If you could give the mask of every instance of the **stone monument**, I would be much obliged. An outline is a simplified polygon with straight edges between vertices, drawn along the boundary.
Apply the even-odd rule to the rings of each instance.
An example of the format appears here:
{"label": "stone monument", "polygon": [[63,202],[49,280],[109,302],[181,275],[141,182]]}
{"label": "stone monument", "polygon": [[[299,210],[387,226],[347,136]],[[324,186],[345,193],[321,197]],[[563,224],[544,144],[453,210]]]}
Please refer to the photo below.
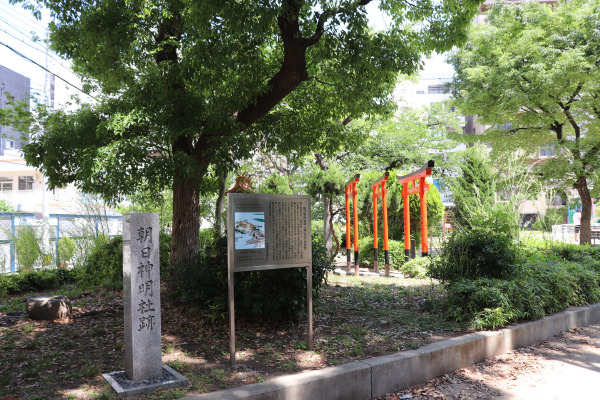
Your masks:
{"label": "stone monument", "polygon": [[103,375],[111,384],[121,397],[128,397],[154,390],[159,387],[165,389],[188,384],[188,380],[169,367],[162,364],[161,341],[160,276],[159,233],[158,214],[124,214],[123,219],[123,291],[125,338],[125,370]]}

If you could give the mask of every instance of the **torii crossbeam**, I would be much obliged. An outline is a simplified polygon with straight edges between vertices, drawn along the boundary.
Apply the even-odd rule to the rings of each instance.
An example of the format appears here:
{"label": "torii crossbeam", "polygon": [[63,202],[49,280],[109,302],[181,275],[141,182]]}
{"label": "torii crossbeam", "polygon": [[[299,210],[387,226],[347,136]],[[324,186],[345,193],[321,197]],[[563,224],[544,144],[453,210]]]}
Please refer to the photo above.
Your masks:
{"label": "torii crossbeam", "polygon": [[[426,193],[430,186],[424,182],[427,177],[431,176],[434,165],[434,160],[429,160],[422,168],[417,171],[406,175],[397,175],[398,183],[402,185],[402,192],[404,208],[404,231],[405,253],[405,260],[408,261],[410,257],[410,210],[409,195],[418,193],[420,197],[421,235],[422,256],[428,256],[428,243],[427,210]],[[409,183],[412,183],[412,187],[409,188]]]}

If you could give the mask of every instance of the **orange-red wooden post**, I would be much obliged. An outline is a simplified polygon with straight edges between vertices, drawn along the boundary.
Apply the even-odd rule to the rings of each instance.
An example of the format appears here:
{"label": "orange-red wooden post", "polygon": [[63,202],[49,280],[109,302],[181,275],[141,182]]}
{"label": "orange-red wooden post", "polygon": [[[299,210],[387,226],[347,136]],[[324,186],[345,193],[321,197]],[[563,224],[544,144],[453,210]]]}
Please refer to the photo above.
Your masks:
{"label": "orange-red wooden post", "polygon": [[360,174],[356,174],[354,178],[347,182],[345,186],[346,206],[346,238],[347,260],[347,272],[350,272],[351,258],[351,237],[352,237],[350,229],[350,196],[352,196],[353,210],[354,243],[355,261],[355,275],[358,275],[358,222],[357,199],[358,192],[356,188],[360,178]]}
{"label": "orange-red wooden post", "polygon": [[[383,222],[384,246],[385,268],[385,276],[388,277],[390,276],[389,247],[388,236],[388,230],[387,207],[387,189],[384,182],[382,185],[382,206]],[[386,179],[387,182],[387,176]]]}
{"label": "orange-red wooden post", "polygon": [[353,192],[352,190],[353,198],[353,209],[354,231],[354,249],[355,255],[354,259],[355,267],[355,276],[359,276],[359,250],[358,227],[358,217],[357,198],[358,192],[356,188],[359,179],[356,179],[352,186]]}
{"label": "orange-red wooden post", "polygon": [[378,192],[379,185],[375,185],[371,187],[373,192],[372,198],[373,208],[373,238],[374,260],[374,268],[375,272],[378,272],[378,233],[377,202]]}
{"label": "orange-red wooden post", "polygon": [[[425,179],[432,174],[431,170],[434,166],[434,162],[430,159],[421,169],[405,176],[397,175],[398,183],[403,185],[402,193],[404,204],[404,223],[405,245],[405,258],[407,262],[410,257],[410,210],[409,195],[419,193],[420,197],[421,234],[422,242],[422,256],[428,256],[428,239],[427,216],[426,191],[430,188]],[[409,182],[413,184],[409,189]]]}
{"label": "orange-red wooden post", "polygon": [[421,236],[422,256],[424,257],[428,255],[428,231],[427,208],[427,200],[426,202],[427,191],[429,188],[425,181],[425,177],[419,177],[420,199],[420,205],[421,227]]}
{"label": "orange-red wooden post", "polygon": [[345,194],[346,216],[346,244],[347,266],[346,270],[350,272],[351,258],[351,244],[350,221],[350,186],[346,185],[345,190]]}
{"label": "orange-red wooden post", "polygon": [[409,183],[404,181],[402,190],[404,209],[404,233],[405,255],[405,261],[408,261],[410,257],[410,208],[408,187]]}
{"label": "orange-red wooden post", "polygon": [[373,212],[374,234],[374,242],[373,246],[374,252],[374,268],[377,273],[378,271],[378,232],[377,203],[377,199],[380,195],[382,198],[383,232],[385,258],[386,274],[389,278],[389,251],[388,236],[387,213],[387,208],[386,193],[387,195],[386,183],[389,177],[389,172],[386,171],[382,177],[370,184],[373,191]]}

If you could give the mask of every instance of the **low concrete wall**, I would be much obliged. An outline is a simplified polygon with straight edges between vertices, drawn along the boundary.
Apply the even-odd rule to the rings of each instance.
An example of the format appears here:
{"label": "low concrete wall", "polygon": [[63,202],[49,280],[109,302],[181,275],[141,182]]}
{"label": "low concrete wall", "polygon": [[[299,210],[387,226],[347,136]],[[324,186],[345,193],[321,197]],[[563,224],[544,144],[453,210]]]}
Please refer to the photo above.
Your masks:
{"label": "low concrete wall", "polygon": [[431,344],[417,350],[403,352],[309,372],[281,377],[265,382],[222,391],[187,397],[187,400],[319,400],[366,400],[392,392],[401,390],[455,370],[468,366],[511,350],[540,342],[574,327],[587,325],[600,319],[600,303],[585,307],[572,308],[560,313],[537,320],[495,331],[478,332]]}
{"label": "low concrete wall", "polygon": [[304,400],[313,399],[346,400],[350,399],[365,400],[371,399],[371,367],[359,361],[338,366],[275,378],[264,383],[252,384],[232,389],[204,394],[197,396],[186,397],[185,399],[208,400],[233,400],[237,399],[252,400]]}

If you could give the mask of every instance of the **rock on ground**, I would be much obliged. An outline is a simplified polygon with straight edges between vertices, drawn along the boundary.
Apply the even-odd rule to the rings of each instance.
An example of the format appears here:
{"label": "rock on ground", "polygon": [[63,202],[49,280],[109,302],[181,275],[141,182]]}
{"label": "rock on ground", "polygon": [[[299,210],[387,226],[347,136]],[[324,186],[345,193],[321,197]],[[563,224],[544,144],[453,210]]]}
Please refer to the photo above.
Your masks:
{"label": "rock on ground", "polygon": [[67,297],[62,295],[56,295],[54,296],[47,296],[31,297],[25,300],[26,304],[26,310],[30,318],[36,320],[53,320],[68,317],[72,311],[72,307],[71,303]]}

